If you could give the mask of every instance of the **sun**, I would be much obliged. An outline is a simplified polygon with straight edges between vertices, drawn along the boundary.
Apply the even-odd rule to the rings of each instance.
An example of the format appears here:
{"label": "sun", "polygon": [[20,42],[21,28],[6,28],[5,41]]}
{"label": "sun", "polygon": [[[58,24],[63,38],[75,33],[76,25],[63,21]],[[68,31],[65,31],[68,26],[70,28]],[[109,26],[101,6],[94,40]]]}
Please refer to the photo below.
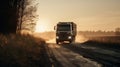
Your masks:
{"label": "sun", "polygon": [[35,32],[45,32],[49,30],[49,21],[47,20],[38,20],[38,21],[35,28]]}
{"label": "sun", "polygon": [[34,31],[39,32],[45,32],[47,28],[45,25],[38,25],[37,27],[36,25],[36,30]]}

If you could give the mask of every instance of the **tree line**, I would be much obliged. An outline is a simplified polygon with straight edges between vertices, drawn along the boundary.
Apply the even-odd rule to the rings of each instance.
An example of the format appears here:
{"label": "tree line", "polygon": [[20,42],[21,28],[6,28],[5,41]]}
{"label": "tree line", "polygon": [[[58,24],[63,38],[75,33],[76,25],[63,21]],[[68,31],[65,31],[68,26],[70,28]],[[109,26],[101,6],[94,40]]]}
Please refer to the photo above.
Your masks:
{"label": "tree line", "polygon": [[116,27],[114,31],[105,31],[101,30],[95,31],[78,31],[78,33],[83,34],[89,35],[87,34],[94,35],[115,35],[120,36],[120,28],[118,26],[117,29]]}

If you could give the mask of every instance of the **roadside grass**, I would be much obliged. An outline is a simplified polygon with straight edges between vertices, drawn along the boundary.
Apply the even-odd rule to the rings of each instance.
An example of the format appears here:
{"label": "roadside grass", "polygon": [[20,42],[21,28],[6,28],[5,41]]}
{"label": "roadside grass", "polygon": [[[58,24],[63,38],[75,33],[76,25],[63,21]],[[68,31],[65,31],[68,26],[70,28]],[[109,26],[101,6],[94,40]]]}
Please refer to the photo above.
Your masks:
{"label": "roadside grass", "polygon": [[36,39],[33,37],[29,35],[23,35],[15,34],[17,35],[13,34],[5,35],[0,34],[0,67],[47,67],[48,59],[47,55],[45,51],[46,51],[44,46],[43,46],[45,43],[45,41],[39,38],[38,40],[38,38]]}
{"label": "roadside grass", "polygon": [[120,40],[118,38],[114,39],[105,38],[104,40],[104,38],[100,39],[99,38],[97,39],[92,39],[85,42],[83,44],[90,46],[102,47],[103,48],[114,49],[119,50],[120,48]]}
{"label": "roadside grass", "polygon": [[111,43],[120,43],[120,36],[95,36],[93,37],[88,37],[90,41],[91,40],[98,41],[98,42]]}

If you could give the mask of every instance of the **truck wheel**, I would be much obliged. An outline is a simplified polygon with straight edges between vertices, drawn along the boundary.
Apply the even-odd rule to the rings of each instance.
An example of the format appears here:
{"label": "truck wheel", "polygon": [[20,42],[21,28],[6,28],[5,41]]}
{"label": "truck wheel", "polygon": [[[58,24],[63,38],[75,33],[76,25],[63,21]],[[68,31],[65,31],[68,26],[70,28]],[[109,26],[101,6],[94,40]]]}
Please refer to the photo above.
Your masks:
{"label": "truck wheel", "polygon": [[71,42],[74,43],[75,43],[75,39]]}
{"label": "truck wheel", "polygon": [[73,41],[69,41],[70,45],[72,42]]}
{"label": "truck wheel", "polygon": [[56,44],[59,44],[58,40],[57,42],[56,40]]}
{"label": "truck wheel", "polygon": [[74,36],[72,43],[75,43],[75,38]]}

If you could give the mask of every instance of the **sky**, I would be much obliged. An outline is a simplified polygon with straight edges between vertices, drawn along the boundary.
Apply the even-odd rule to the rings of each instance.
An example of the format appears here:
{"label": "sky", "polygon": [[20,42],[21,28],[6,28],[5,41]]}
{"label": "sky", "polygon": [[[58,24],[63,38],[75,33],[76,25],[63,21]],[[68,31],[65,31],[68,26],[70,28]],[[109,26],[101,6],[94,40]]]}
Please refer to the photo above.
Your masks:
{"label": "sky", "polygon": [[36,0],[37,3],[39,3],[37,13],[39,16],[39,18],[37,22],[36,29],[37,32],[49,31],[53,31],[54,30],[54,26],[59,22],[70,22],[68,21],[73,22],[77,24],[77,27],[78,31],[94,30],[95,31],[100,30],[109,31],[113,31],[116,29],[114,28],[120,27],[120,0]]}

